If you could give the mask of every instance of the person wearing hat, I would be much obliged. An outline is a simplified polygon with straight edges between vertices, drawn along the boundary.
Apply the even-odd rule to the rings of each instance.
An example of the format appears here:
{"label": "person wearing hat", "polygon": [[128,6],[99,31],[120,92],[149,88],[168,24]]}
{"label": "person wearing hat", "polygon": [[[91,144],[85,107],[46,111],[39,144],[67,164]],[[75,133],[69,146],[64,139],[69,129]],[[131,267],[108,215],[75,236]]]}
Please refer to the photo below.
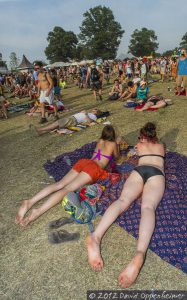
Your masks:
{"label": "person wearing hat", "polygon": [[149,92],[149,90],[148,86],[147,86],[145,81],[141,80],[143,81],[140,81],[140,85],[139,86],[137,89],[137,99],[143,100],[143,101],[147,99],[147,96]]}
{"label": "person wearing hat", "polygon": [[186,93],[186,97],[187,95],[187,57],[186,50],[184,49],[182,49],[180,53],[180,56],[177,62],[177,90],[178,94],[176,95],[180,95],[182,82]]}

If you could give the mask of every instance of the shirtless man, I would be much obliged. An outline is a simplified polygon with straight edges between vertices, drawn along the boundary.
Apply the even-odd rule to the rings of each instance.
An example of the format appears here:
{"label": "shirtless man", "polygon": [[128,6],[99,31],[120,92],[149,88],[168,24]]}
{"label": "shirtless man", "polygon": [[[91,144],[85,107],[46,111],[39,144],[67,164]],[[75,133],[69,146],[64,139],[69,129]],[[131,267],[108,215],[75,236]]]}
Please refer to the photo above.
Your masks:
{"label": "shirtless man", "polygon": [[41,124],[47,122],[47,120],[45,117],[45,104],[53,105],[54,109],[55,117],[56,121],[58,118],[57,111],[57,107],[55,103],[54,102],[54,96],[53,83],[52,79],[49,74],[44,70],[43,69],[42,63],[38,62],[35,66],[36,69],[38,69],[38,95],[37,95],[39,98],[41,106],[41,118],[40,122]]}

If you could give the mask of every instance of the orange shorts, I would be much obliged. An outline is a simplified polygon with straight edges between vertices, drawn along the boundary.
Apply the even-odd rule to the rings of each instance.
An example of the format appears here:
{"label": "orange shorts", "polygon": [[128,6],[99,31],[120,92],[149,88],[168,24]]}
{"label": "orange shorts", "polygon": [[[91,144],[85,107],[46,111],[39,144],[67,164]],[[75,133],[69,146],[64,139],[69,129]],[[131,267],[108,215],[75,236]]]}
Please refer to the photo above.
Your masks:
{"label": "orange shorts", "polygon": [[90,159],[80,159],[73,167],[74,170],[80,173],[81,171],[86,173],[91,177],[93,182],[95,182],[100,179],[100,180],[104,180],[105,179],[109,176],[108,172],[100,167],[97,163]]}

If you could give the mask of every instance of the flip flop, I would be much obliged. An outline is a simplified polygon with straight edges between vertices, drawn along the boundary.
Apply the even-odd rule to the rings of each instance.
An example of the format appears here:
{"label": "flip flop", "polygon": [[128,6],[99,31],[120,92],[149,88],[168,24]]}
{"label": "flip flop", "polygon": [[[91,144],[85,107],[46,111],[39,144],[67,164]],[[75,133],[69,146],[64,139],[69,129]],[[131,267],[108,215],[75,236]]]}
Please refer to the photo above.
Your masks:
{"label": "flip flop", "polygon": [[48,229],[56,229],[66,224],[74,223],[74,222],[72,218],[63,217],[65,218],[59,218],[61,219],[54,220],[48,223]]}
{"label": "flip flop", "polygon": [[51,244],[57,244],[71,241],[78,240],[80,237],[80,233],[78,232],[74,233],[70,233],[64,230],[60,230],[60,231],[49,232],[48,235],[48,239]]}

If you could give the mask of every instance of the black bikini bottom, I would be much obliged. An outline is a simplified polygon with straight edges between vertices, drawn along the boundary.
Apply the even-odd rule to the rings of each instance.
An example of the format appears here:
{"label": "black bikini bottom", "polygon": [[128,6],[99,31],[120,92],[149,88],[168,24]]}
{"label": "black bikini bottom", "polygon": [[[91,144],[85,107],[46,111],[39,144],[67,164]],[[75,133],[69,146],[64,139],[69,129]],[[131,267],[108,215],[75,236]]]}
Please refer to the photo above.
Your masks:
{"label": "black bikini bottom", "polygon": [[148,179],[153,176],[160,175],[164,176],[165,177],[164,173],[159,169],[156,167],[151,166],[147,165],[142,165],[135,167],[135,169],[134,170],[138,172],[142,178],[144,182],[144,185]]}

